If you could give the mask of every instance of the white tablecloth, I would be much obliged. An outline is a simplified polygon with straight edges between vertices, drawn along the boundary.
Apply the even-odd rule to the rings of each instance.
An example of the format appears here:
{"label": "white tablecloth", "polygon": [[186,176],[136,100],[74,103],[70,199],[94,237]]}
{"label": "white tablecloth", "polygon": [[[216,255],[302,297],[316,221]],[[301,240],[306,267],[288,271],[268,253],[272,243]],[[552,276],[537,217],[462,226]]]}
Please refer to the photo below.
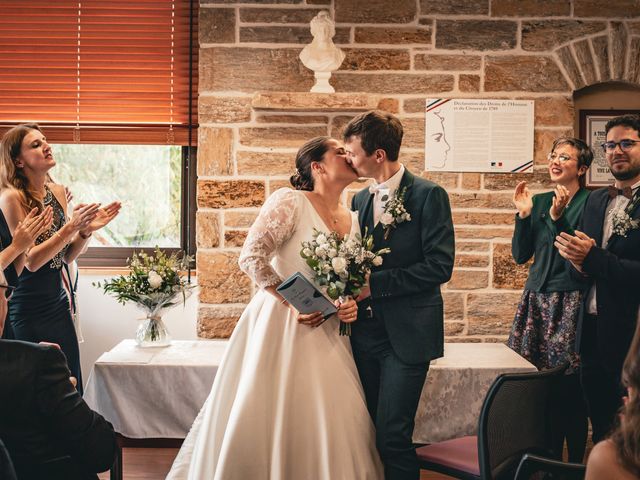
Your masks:
{"label": "white tablecloth", "polygon": [[[138,348],[133,340],[125,340],[98,359],[88,380],[84,398],[90,406],[112,422],[116,431],[129,438],[184,438],[208,395],[218,366],[227,344],[226,340],[174,341],[169,347],[154,349]],[[535,371],[535,367],[502,344],[447,343],[445,347],[445,356],[432,363],[418,408],[414,438],[416,443],[428,443],[475,433],[479,414],[484,397],[490,385],[499,373]]]}
{"label": "white tablecloth", "polygon": [[129,438],[184,438],[210,391],[219,364],[227,344],[227,340],[173,341],[170,346],[158,348],[138,348],[134,340],[124,340],[110,351],[103,354],[96,362],[87,382],[84,397],[89,406],[101,414],[112,423],[117,432]]}

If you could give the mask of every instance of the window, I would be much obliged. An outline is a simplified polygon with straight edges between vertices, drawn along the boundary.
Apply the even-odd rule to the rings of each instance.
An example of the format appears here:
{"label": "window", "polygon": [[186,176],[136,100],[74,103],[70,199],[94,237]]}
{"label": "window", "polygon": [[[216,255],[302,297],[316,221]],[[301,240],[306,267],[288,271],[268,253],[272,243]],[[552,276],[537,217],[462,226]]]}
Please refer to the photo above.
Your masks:
{"label": "window", "polygon": [[195,148],[197,136],[197,34],[198,2],[194,0],[113,0],[106,2],[91,0],[34,0],[26,3],[21,0],[3,1],[3,14],[0,18],[0,134],[17,123],[38,122],[53,147],[58,166],[50,173],[55,180],[68,186],[78,202],[122,200],[124,209],[116,220],[92,239],[89,250],[82,258],[81,264],[122,266],[133,248],[155,247],[183,249],[195,254]]}

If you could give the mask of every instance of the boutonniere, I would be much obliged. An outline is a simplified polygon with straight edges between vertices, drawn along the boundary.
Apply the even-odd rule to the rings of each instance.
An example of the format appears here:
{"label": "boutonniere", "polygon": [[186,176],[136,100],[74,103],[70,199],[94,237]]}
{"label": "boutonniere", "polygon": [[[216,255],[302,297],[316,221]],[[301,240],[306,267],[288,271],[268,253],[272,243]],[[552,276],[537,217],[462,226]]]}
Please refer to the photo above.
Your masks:
{"label": "boutonniere", "polygon": [[405,187],[396,191],[392,199],[387,202],[379,221],[383,224],[384,232],[384,239],[387,240],[391,231],[397,227],[401,223],[411,221],[411,217],[404,207],[404,198],[407,188]]}
{"label": "boutonniere", "polygon": [[640,228],[640,219],[632,219],[630,214],[640,202],[640,195],[636,194],[624,210],[615,211],[612,215],[612,234],[618,235],[626,238],[629,231]]}

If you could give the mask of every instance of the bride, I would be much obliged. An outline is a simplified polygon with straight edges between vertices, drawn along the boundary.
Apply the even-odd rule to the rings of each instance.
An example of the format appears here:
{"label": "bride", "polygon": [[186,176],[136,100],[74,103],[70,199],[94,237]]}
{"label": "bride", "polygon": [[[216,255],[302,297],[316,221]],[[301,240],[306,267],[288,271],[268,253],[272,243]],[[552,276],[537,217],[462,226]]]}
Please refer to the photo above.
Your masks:
{"label": "bride", "polygon": [[366,407],[364,395],[352,355],[349,338],[338,334],[339,320],[350,323],[356,319],[357,306],[354,301],[343,302],[337,314],[323,323],[321,314],[300,315],[275,290],[283,279],[298,271],[311,279],[313,273],[300,256],[301,242],[310,240],[314,229],[326,232],[333,230],[342,235],[355,235],[359,230],[357,216],[341,204],[340,197],[345,187],[358,178],[347,162],[344,146],[337,140],[327,137],[317,137],[308,142],[296,153],[296,173],[290,180],[295,189],[283,188],[272,194],[262,208],[248,235],[240,256],[240,266],[260,288],[243,313],[230,339],[225,356],[217,372],[211,392],[183,445],[167,478],[198,480],[300,480],[378,480],[383,478],[383,470],[375,445],[374,427]]}

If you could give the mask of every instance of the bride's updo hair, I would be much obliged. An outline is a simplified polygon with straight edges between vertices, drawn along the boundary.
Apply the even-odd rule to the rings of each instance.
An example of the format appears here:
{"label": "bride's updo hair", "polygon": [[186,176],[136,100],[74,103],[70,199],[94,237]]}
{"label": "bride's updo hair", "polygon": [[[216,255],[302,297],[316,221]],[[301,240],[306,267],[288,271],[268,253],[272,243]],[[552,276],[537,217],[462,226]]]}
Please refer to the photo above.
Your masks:
{"label": "bride's updo hair", "polygon": [[313,191],[314,187],[314,183],[311,171],[311,166],[312,162],[320,162],[329,148],[328,141],[332,138],[327,136],[320,136],[312,139],[307,142],[297,151],[295,164],[296,166],[296,173],[290,177],[290,184],[297,190]]}

